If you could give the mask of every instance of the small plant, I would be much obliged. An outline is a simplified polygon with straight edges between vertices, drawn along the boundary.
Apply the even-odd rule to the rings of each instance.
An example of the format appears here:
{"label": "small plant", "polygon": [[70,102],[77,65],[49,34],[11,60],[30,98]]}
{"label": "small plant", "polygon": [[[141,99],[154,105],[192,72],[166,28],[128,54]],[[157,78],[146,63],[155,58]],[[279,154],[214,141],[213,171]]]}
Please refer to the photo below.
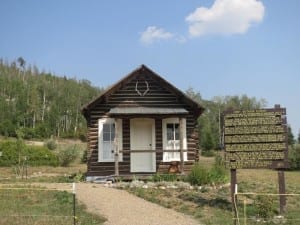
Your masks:
{"label": "small plant", "polygon": [[215,183],[222,183],[226,181],[227,181],[227,174],[226,170],[224,166],[224,162],[221,156],[217,155],[215,158],[215,162],[213,167],[209,170],[205,168],[201,165],[199,164],[195,164],[192,169],[190,174],[188,175],[187,180],[189,182],[193,185],[201,185]]}
{"label": "small plant", "polygon": [[193,185],[199,185],[208,184],[209,182],[209,171],[201,165],[199,164],[195,164],[192,169],[190,173],[187,178],[190,184],[191,183]]}
{"label": "small plant", "polygon": [[87,150],[86,148],[83,152],[81,159],[81,163],[86,163],[87,161]]}
{"label": "small plant", "polygon": [[215,162],[211,170],[210,171],[210,181],[216,183],[223,183],[227,181],[227,172],[225,168],[225,164],[222,157],[220,155],[216,155],[215,158]]}
{"label": "small plant", "polygon": [[256,211],[256,213],[258,218],[266,219],[271,218],[274,214],[273,203],[273,199],[269,196],[258,196],[254,203]]}
{"label": "small plant", "polygon": [[58,152],[58,158],[61,166],[67,167],[68,166],[77,159],[79,153],[77,145],[73,145],[68,147],[64,149],[63,149]]}
{"label": "small plant", "polygon": [[172,182],[177,180],[177,175],[175,174],[156,174],[151,177],[151,181],[155,182],[168,181]]}
{"label": "small plant", "polygon": [[55,150],[57,148],[57,144],[55,140],[51,139],[49,140],[44,143],[44,146],[48,148],[50,150]]}

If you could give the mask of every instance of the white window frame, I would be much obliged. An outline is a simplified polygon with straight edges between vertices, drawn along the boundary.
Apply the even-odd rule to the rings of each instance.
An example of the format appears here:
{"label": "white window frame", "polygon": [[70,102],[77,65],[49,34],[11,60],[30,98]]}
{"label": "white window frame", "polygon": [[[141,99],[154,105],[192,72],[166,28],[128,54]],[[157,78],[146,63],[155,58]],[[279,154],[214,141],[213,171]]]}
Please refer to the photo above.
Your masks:
{"label": "white window frame", "polygon": [[[174,124],[175,123],[179,124],[179,118],[175,117],[173,118],[167,118],[162,120],[162,124],[163,140],[163,149],[166,150],[167,148],[167,124],[172,123]],[[182,122],[183,128],[183,150],[187,150],[187,146],[186,129],[186,120],[184,117]],[[179,154],[179,158],[172,158],[168,157],[169,152],[163,152],[163,162],[180,161],[180,151]],[[184,157],[184,161],[187,161],[187,151],[185,151],[183,155]],[[180,145],[180,139],[179,141],[179,147]],[[180,127],[179,128],[180,130]]]}
{"label": "white window frame", "polygon": [[[123,137],[122,132],[122,119],[118,119],[116,120],[112,118],[103,118],[98,120],[98,162],[114,162],[114,153],[113,156],[111,159],[103,159],[103,125],[107,123],[114,123],[115,125],[115,136],[113,149],[115,150],[117,145],[120,151],[121,150],[122,150]],[[119,153],[119,161],[123,161],[123,157],[122,153]]]}

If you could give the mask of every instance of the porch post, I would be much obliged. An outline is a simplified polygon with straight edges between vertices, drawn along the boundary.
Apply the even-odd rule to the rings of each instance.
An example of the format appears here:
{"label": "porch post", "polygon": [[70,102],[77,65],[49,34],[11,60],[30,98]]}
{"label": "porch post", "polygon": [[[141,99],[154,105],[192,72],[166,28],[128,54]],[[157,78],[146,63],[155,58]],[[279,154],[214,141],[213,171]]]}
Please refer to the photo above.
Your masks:
{"label": "porch post", "polygon": [[119,143],[118,145],[119,139],[119,119],[116,119],[115,126],[115,133],[114,146],[115,144],[114,152],[115,168],[115,176],[119,176]]}
{"label": "porch post", "polygon": [[183,130],[184,128],[183,123],[183,119],[181,116],[179,119],[179,131],[180,147],[180,160],[181,174],[184,174],[184,151],[183,153],[184,149],[184,142],[183,144],[184,134],[183,136],[184,132]]}

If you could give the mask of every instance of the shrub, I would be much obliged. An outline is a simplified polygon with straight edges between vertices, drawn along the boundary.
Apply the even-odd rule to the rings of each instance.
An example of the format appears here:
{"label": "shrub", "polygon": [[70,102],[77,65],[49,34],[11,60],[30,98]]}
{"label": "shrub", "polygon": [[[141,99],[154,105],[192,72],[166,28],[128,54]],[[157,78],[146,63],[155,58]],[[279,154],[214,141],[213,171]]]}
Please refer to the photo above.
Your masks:
{"label": "shrub", "polygon": [[0,151],[2,151],[2,155],[0,158],[0,166],[11,166],[16,165],[20,163],[24,163],[26,159],[26,164],[33,166],[42,166],[40,165],[57,166],[58,164],[58,160],[57,156],[47,149],[47,148],[39,146],[26,146],[23,142],[17,141],[6,141],[0,143]]}
{"label": "shrub", "polygon": [[87,138],[85,134],[81,133],[78,135],[78,136],[81,141],[83,142],[87,142]]}
{"label": "shrub", "polygon": [[50,150],[55,150],[57,148],[57,144],[55,140],[51,139],[49,140],[44,143],[44,146],[48,148]]}
{"label": "shrub", "polygon": [[81,159],[81,163],[86,163],[87,161],[87,150],[86,148],[83,152]]}
{"label": "shrub", "polygon": [[175,174],[155,174],[151,177],[151,181],[155,182],[168,181],[172,182],[177,180],[177,175]]}
{"label": "shrub", "polygon": [[271,196],[258,196],[255,201],[254,204],[256,213],[258,218],[261,218],[266,219],[270,218],[274,215],[273,200]]}
{"label": "shrub", "polygon": [[225,167],[225,164],[222,157],[220,155],[216,155],[215,158],[215,162],[211,170],[210,171],[210,181],[216,183],[223,183],[227,181],[227,171]]}
{"label": "shrub", "polygon": [[190,184],[193,185],[199,185],[208,184],[209,182],[209,171],[201,165],[199,164],[195,164],[192,169],[190,173],[187,178]]}
{"label": "shrub", "polygon": [[58,152],[58,158],[61,166],[68,166],[77,159],[79,153],[77,145],[73,145],[68,147],[64,149],[63,149]]}
{"label": "shrub", "polygon": [[189,182],[193,185],[201,185],[215,183],[223,183],[228,180],[227,179],[227,172],[225,168],[223,158],[219,155],[218,154],[215,158],[215,162],[213,167],[209,170],[205,168],[201,165],[199,164],[195,164],[187,178],[188,182]]}
{"label": "shrub", "polygon": [[300,145],[298,144],[299,145],[295,145],[295,147],[290,148],[289,151],[288,160],[289,158],[290,169],[293,170],[300,170]]}
{"label": "shrub", "polygon": [[207,157],[211,157],[215,156],[215,154],[213,150],[203,150],[201,153],[201,155]]}

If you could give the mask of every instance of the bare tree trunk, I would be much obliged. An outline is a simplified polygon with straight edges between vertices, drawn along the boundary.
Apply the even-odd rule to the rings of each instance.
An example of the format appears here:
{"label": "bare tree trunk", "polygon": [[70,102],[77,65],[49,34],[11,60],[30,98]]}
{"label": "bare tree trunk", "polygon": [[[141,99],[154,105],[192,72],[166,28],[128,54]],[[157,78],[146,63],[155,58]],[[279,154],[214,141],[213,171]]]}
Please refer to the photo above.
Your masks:
{"label": "bare tree trunk", "polygon": [[79,118],[78,113],[79,115],[78,110],[78,109],[77,107],[75,120],[74,132],[74,136],[75,135],[77,131],[78,121],[78,116]]}
{"label": "bare tree trunk", "polygon": [[33,113],[33,123],[32,124],[33,128],[35,128],[36,120],[36,115],[34,111]]}
{"label": "bare tree trunk", "polygon": [[43,100],[42,113],[41,120],[44,121],[45,110],[46,106],[46,94],[44,89],[43,96]]}

